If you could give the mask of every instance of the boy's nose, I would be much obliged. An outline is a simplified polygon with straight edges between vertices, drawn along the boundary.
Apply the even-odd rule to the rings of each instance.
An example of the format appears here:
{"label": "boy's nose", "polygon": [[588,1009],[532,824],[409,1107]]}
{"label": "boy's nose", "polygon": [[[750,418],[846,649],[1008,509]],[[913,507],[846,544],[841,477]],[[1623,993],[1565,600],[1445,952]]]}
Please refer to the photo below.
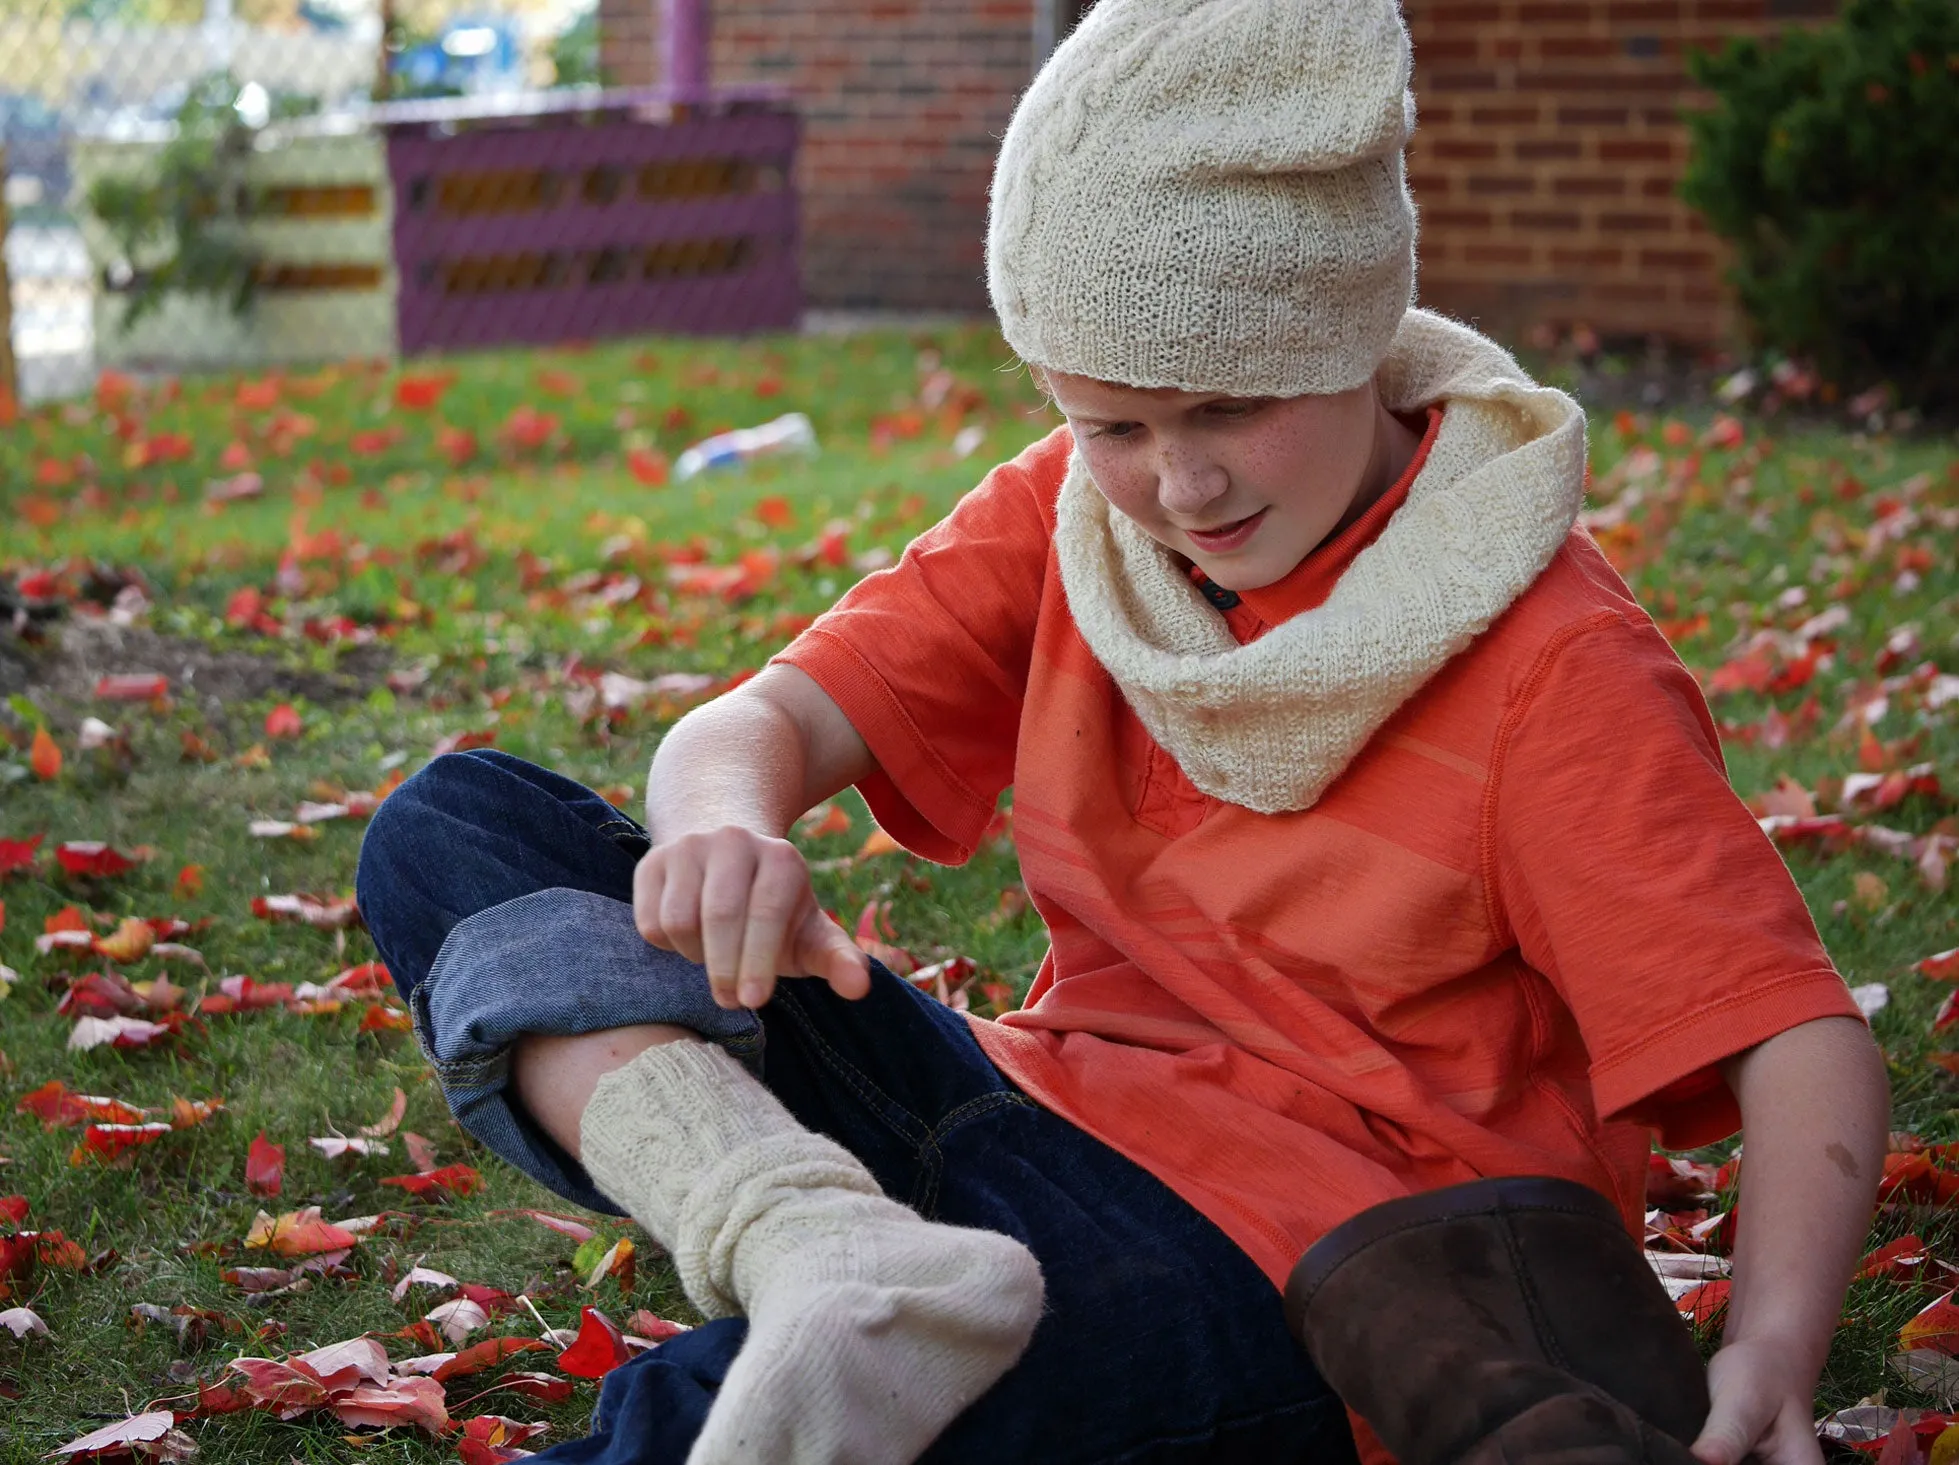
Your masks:
{"label": "boy's nose", "polygon": [[1223,495],[1229,486],[1229,476],[1220,465],[1203,461],[1167,460],[1160,464],[1158,476],[1158,499],[1163,511],[1186,519],[1197,515],[1209,504]]}

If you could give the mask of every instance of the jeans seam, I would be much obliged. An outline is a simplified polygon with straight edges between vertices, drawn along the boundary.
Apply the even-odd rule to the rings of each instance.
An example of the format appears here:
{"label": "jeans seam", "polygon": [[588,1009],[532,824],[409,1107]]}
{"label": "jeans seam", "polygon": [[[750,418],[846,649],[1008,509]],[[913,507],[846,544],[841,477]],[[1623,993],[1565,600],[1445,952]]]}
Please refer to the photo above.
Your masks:
{"label": "jeans seam", "polygon": [[[780,992],[787,999],[786,1008],[802,1035],[822,1056],[825,1062],[844,1083],[870,1104],[874,1113],[903,1140],[915,1146],[920,1153],[932,1139],[932,1130],[916,1115],[885,1093],[859,1069],[840,1054],[807,1019],[799,1000],[793,993]],[[913,1128],[910,1132],[893,1121],[892,1114],[903,1117]]]}

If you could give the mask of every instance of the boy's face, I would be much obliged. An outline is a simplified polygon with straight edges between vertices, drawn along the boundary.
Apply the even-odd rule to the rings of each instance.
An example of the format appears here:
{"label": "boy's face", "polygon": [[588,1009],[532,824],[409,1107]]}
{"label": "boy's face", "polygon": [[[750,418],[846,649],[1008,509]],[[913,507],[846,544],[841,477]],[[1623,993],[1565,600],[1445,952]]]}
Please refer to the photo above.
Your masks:
{"label": "boy's face", "polygon": [[1049,392],[1064,415],[1095,482],[1113,506],[1225,588],[1249,591],[1281,580],[1336,528],[1366,485],[1375,458],[1382,411],[1372,381],[1338,395],[1256,398],[1131,387],[1053,371],[1042,371]]}

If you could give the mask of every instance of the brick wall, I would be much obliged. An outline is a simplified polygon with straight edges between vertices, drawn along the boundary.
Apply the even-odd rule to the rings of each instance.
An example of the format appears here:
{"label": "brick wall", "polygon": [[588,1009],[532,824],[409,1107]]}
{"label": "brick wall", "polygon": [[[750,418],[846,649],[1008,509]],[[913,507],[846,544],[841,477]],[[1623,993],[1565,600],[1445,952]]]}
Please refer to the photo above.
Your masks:
{"label": "brick wall", "polygon": [[[805,125],[798,180],[803,196],[804,278],[811,306],[985,313],[984,232],[988,183],[1000,136],[1033,70],[1033,0],[712,0],[710,72],[714,84],[767,83],[783,86],[797,100]],[[660,71],[655,0],[601,0],[602,62],[621,85],[654,81]]]}
{"label": "brick wall", "polygon": [[1695,342],[1717,338],[1730,326],[1717,243],[1675,194],[1689,144],[1679,111],[1696,100],[1683,59],[1690,48],[1716,49],[1728,35],[1768,33],[1833,6],[1808,0],[1407,0],[1420,119],[1408,166],[1422,218],[1420,295],[1425,302],[1512,337],[1537,324],[1586,324],[1606,336],[1657,333]]}
{"label": "brick wall", "polygon": [[[1760,34],[1835,8],[1831,0],[1403,0],[1415,46],[1415,83],[1421,115],[1409,171],[1422,212],[1421,299],[1514,339],[1535,325],[1585,323],[1601,333],[1712,340],[1730,328],[1716,243],[1674,193],[1688,144],[1678,111],[1694,102],[1684,55],[1735,34]],[[813,306],[985,312],[983,241],[990,165],[1018,94],[1031,77],[1036,31],[1068,28],[1081,0],[712,0],[711,78],[718,83],[773,81],[794,95],[807,122],[802,163],[806,290]],[[601,0],[602,59],[622,84],[658,77],[657,0]]]}

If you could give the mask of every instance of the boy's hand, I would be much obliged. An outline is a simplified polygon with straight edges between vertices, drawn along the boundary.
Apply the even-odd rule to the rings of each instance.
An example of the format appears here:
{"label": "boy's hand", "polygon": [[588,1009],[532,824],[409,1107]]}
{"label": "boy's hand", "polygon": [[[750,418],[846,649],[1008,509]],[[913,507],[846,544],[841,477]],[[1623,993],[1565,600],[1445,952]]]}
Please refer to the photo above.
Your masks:
{"label": "boy's hand", "polygon": [[1793,1352],[1764,1339],[1743,1339],[1728,1344],[1715,1355],[1709,1365],[1711,1408],[1704,1430],[1692,1445],[1692,1453],[1706,1465],[1739,1465],[1750,1456],[1761,1465],[1821,1465],[1822,1455],[1815,1431],[1811,1380],[1816,1370],[1806,1369]]}
{"label": "boy's hand", "polygon": [[778,975],[823,977],[841,997],[860,998],[869,992],[868,958],[816,902],[805,861],[792,844],[736,825],[685,835],[655,846],[639,862],[633,879],[636,927],[649,943],[674,951],[707,968],[715,1001],[724,1008],[759,1008],[769,1000]]}

